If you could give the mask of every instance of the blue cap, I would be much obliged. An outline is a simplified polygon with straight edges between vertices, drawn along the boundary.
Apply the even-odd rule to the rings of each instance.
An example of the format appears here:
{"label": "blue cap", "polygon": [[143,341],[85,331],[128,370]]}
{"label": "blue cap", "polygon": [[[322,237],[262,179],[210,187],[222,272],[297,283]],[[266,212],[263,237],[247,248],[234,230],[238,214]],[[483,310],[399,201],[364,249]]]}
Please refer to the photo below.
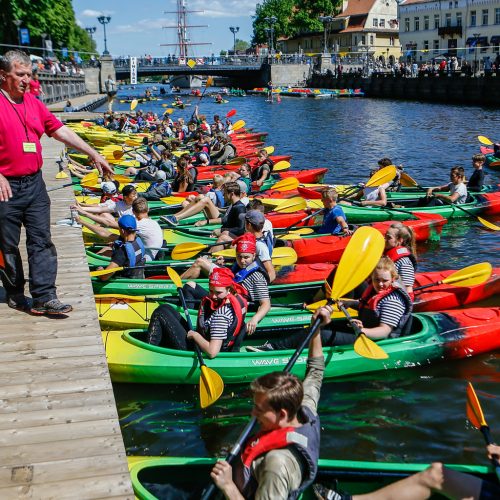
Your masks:
{"label": "blue cap", "polygon": [[136,231],[137,229],[137,222],[135,217],[131,215],[122,215],[118,220],[118,224],[120,228],[131,231]]}

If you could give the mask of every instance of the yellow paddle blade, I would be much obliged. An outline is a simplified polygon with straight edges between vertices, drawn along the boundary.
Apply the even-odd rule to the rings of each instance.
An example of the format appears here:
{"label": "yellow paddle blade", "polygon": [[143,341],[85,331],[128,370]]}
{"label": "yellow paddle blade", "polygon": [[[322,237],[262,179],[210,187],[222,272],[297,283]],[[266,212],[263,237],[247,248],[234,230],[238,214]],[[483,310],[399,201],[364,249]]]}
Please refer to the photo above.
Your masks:
{"label": "yellow paddle blade", "polygon": [[117,181],[121,184],[130,184],[134,182],[134,179],[128,176],[116,174],[114,176],[113,174],[113,179]]}
{"label": "yellow paddle blade", "polygon": [[287,191],[295,189],[299,186],[299,182],[296,178],[288,177],[277,182],[273,185],[271,189],[276,190],[283,191]]}
{"label": "yellow paddle blade", "polygon": [[298,240],[302,239],[302,237],[300,234],[292,233],[287,233],[289,234],[285,234],[277,236],[278,239],[289,241]]}
{"label": "yellow paddle blade", "polygon": [[99,173],[96,171],[85,175],[85,176],[80,179],[80,182],[83,186],[84,182],[86,184],[90,184],[90,183],[94,184],[98,181],[99,177]]}
{"label": "yellow paddle blade", "polygon": [[174,109],[172,108],[167,108],[164,113],[164,115],[166,114],[171,115],[174,111]]}
{"label": "yellow paddle blade", "polygon": [[112,153],[114,159],[121,159],[125,154],[125,152],[121,150],[114,150]]}
{"label": "yellow paddle blade", "polygon": [[239,120],[233,124],[232,125],[230,128],[230,130],[236,131],[244,127],[246,123],[245,122],[244,120]]}
{"label": "yellow paddle blade", "polygon": [[175,269],[169,266],[168,266],[166,270],[169,277],[177,288],[182,288],[182,281],[179,275],[175,270]]}
{"label": "yellow paddle blade", "polygon": [[272,262],[274,266],[288,266],[292,265],[296,263],[298,257],[296,252],[293,248],[287,247],[274,248],[272,254]]}
{"label": "yellow paddle blade", "polygon": [[268,154],[272,154],[275,150],[274,146],[268,146],[263,148]]}
{"label": "yellow paddle blade", "polygon": [[62,170],[58,172],[55,177],[57,179],[64,179],[68,178],[68,174]]}
{"label": "yellow paddle blade", "polygon": [[246,163],[247,162],[246,158],[242,157],[236,157],[226,162],[226,165],[242,165]]}
{"label": "yellow paddle blade", "polygon": [[199,390],[200,404],[201,408],[205,408],[209,406],[219,399],[223,392],[224,388],[224,384],[220,375],[215,371],[205,365],[201,365],[200,369],[201,369],[200,385]]}
{"label": "yellow paddle blade", "polygon": [[301,228],[295,229],[289,232],[292,233],[304,235],[313,234],[314,232],[314,230],[312,228],[308,227],[303,227]]}
{"label": "yellow paddle blade", "polygon": [[208,248],[208,245],[198,243],[184,242],[186,243],[181,243],[175,246],[171,254],[172,259],[177,260],[184,260],[189,259],[193,257],[202,251]]}
{"label": "yellow paddle blade", "polygon": [[92,271],[89,273],[91,277],[95,277],[104,275],[120,271],[124,269],[124,267],[114,267],[114,268],[98,270]]}
{"label": "yellow paddle blade", "polygon": [[161,199],[159,200],[168,205],[177,205],[181,203],[187,199],[185,197],[177,196],[171,196],[169,197],[159,198]]}
{"label": "yellow paddle blade", "polygon": [[393,165],[390,165],[379,170],[373,174],[366,184],[366,187],[377,187],[381,185],[391,181],[396,177],[397,171],[397,167]]}
{"label": "yellow paddle blade", "polygon": [[467,400],[466,401],[466,411],[467,417],[473,426],[477,429],[479,429],[484,426],[488,426],[483,413],[480,403],[478,399],[475,391],[471,383],[469,381],[466,391]]}
{"label": "yellow paddle blade", "polygon": [[137,106],[138,105],[138,101],[139,100],[135,99],[133,100],[132,101],[130,106],[130,110],[134,110]]}
{"label": "yellow paddle blade", "polygon": [[273,172],[276,172],[288,170],[291,166],[290,162],[286,161],[287,160],[283,160],[278,162],[273,166]]}
{"label": "yellow paddle blade", "polygon": [[313,234],[314,230],[312,228],[306,227],[302,227],[304,228],[300,228],[293,230],[291,230],[286,233],[277,236],[278,239],[289,240],[295,240],[299,239],[304,235]]}
{"label": "yellow paddle blade", "polygon": [[206,88],[212,86],[214,81],[213,77],[209,76],[208,75],[205,86]]}
{"label": "yellow paddle blade", "polygon": [[489,138],[480,135],[480,136],[477,137],[479,141],[480,142],[485,145],[489,145],[490,146],[494,144]]}
{"label": "yellow paddle blade", "polygon": [[404,187],[417,187],[418,183],[408,174],[406,172],[402,172],[400,177],[401,185]]}
{"label": "yellow paddle blade", "polygon": [[492,265],[488,262],[484,262],[469,266],[453,273],[442,280],[442,284],[452,284],[455,286],[473,286],[482,284],[490,278],[493,270]]}
{"label": "yellow paddle blade", "polygon": [[274,209],[275,211],[281,213],[293,213],[307,208],[307,202],[303,198],[299,197],[295,197],[286,200]]}
{"label": "yellow paddle blade", "polygon": [[363,333],[358,336],[354,344],[354,351],[359,355],[367,358],[374,359],[387,359],[388,357],[387,353],[375,342],[370,339]]}
{"label": "yellow paddle blade", "polygon": [[490,229],[495,231],[499,231],[500,230],[500,226],[497,225],[483,218],[478,216],[477,219],[486,227]]}

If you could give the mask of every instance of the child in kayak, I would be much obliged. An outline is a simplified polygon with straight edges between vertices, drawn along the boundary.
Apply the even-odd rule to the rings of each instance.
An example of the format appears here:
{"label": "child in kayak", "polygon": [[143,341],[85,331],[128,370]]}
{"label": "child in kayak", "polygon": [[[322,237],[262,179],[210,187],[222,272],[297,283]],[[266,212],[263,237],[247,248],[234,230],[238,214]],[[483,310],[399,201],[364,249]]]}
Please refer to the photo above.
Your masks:
{"label": "child in kayak", "polygon": [[[411,323],[412,302],[406,291],[398,282],[398,276],[393,261],[387,257],[382,257],[372,274],[372,284],[364,293],[360,300],[344,300],[344,306],[354,307],[359,310],[359,319],[352,319],[367,337],[375,341],[390,338],[394,338],[406,335],[410,331]],[[355,332],[345,332],[333,330],[335,326],[331,321],[330,314],[334,311],[330,305],[320,309],[323,328],[321,333],[323,345],[329,346],[353,344],[355,340]],[[303,332],[274,341],[268,342],[258,347],[247,347],[247,350],[266,351],[281,349],[293,349],[299,346],[303,336]]]}
{"label": "child in kayak", "polygon": [[[436,206],[446,204],[463,204],[467,202],[468,192],[465,183],[465,177],[464,168],[460,166],[453,166],[450,171],[450,183],[444,185],[427,188],[426,206]],[[449,190],[450,195],[438,193],[434,194],[434,191],[442,191],[445,190]]]}
{"label": "child in kayak", "polygon": [[271,175],[272,171],[274,167],[274,162],[269,156],[265,149],[260,149],[257,155],[258,159],[257,165],[252,172],[251,177],[253,182],[260,188],[266,179],[267,180]]}
{"label": "child in kayak", "polygon": [[484,182],[484,172],[483,167],[486,160],[485,155],[481,154],[475,154],[472,158],[472,164],[474,171],[467,183],[467,187],[468,191],[479,192],[482,190]]}
{"label": "child in kayak", "polygon": [[323,222],[321,226],[316,232],[320,234],[327,234],[336,235],[342,233],[346,235],[351,235],[352,233],[348,226],[345,214],[341,207],[337,205],[338,193],[334,188],[327,188],[322,193],[322,200],[324,208]]}
{"label": "child in kayak", "polygon": [[247,301],[236,291],[233,272],[226,268],[215,268],[212,272],[209,279],[209,292],[202,300],[198,313],[197,330],[189,330],[186,320],[169,304],[162,305],[153,312],[148,329],[147,341],[149,344],[181,350],[193,350],[192,342],[196,343],[205,354],[214,359],[220,351],[226,352],[238,349],[245,332],[245,320]]}

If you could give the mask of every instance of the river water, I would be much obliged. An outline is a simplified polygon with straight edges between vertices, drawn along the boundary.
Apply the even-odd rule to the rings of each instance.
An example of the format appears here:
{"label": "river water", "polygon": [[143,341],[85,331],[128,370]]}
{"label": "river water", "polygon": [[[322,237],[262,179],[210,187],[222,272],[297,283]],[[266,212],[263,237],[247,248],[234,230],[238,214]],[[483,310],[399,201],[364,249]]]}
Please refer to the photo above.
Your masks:
{"label": "river water", "polygon": [[[210,97],[203,98],[200,110],[211,118],[214,113],[222,115],[234,107],[238,112],[234,119],[244,119],[249,127],[269,133],[267,143],[276,147],[276,154],[291,154],[293,169],[329,166],[326,181],[333,183],[356,183],[367,179],[378,159],[387,156],[396,164],[403,164],[407,172],[422,185],[439,185],[448,182],[449,167],[459,164],[471,175],[471,156],[478,151],[477,134],[499,140],[500,116],[498,109],[359,98],[319,99],[283,98],[280,104],[268,104],[263,97],[249,96],[245,98],[229,98],[229,104],[216,105]],[[387,372],[344,379],[323,384],[320,412],[323,427],[321,457],[328,458],[362,460],[424,462],[441,460],[451,463],[486,463],[482,436],[467,423],[465,413],[465,381],[472,381],[482,402],[486,418],[498,443],[500,432],[500,395],[499,382],[500,352],[464,360],[447,361],[428,367]],[[206,411],[199,410],[196,386],[152,386],[115,384],[114,388],[127,453],[133,455],[224,456],[248,420],[251,405],[247,386],[227,386],[221,399]],[[489,232],[473,219],[447,224],[441,242],[419,246],[419,270],[457,269],[481,261],[488,261],[500,267],[500,243],[498,233]],[[145,111],[163,112],[160,101],[138,105]],[[487,170],[487,183],[500,183],[500,172]],[[189,117],[194,106],[173,113],[174,119],[180,116]],[[143,88],[124,90],[121,94],[137,95]],[[484,304],[500,305],[498,295]],[[129,110],[129,104],[118,104],[116,110]],[[161,101],[169,106],[172,98]]]}

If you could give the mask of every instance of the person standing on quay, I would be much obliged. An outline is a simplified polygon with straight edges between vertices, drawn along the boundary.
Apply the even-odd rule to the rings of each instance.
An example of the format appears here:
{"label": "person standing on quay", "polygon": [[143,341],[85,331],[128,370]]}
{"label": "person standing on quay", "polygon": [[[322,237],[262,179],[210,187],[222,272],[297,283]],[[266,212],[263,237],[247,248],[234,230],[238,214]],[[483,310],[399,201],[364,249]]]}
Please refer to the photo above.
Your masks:
{"label": "person standing on quay", "polygon": [[[29,311],[34,314],[63,314],[71,311],[72,307],[59,301],[56,294],[57,254],[50,233],[50,201],[41,172],[43,160],[40,139],[44,133],[88,155],[96,168],[101,172],[112,173],[111,169],[103,157],[88,145],[70,129],[62,124],[47,108],[28,91],[32,70],[30,58],[23,51],[11,50],[0,57],[0,256],[5,260],[5,271],[1,276],[3,285],[7,293],[7,303],[10,308]],[[25,225],[29,268],[29,287],[33,302],[30,309],[24,295],[25,279],[19,248],[21,225]]]}
{"label": "person standing on quay", "polygon": [[105,87],[107,95],[108,101],[108,110],[111,114],[112,110],[112,107],[114,98],[117,92],[116,89],[116,82],[113,80],[111,75],[107,75],[109,76],[105,82]]}

